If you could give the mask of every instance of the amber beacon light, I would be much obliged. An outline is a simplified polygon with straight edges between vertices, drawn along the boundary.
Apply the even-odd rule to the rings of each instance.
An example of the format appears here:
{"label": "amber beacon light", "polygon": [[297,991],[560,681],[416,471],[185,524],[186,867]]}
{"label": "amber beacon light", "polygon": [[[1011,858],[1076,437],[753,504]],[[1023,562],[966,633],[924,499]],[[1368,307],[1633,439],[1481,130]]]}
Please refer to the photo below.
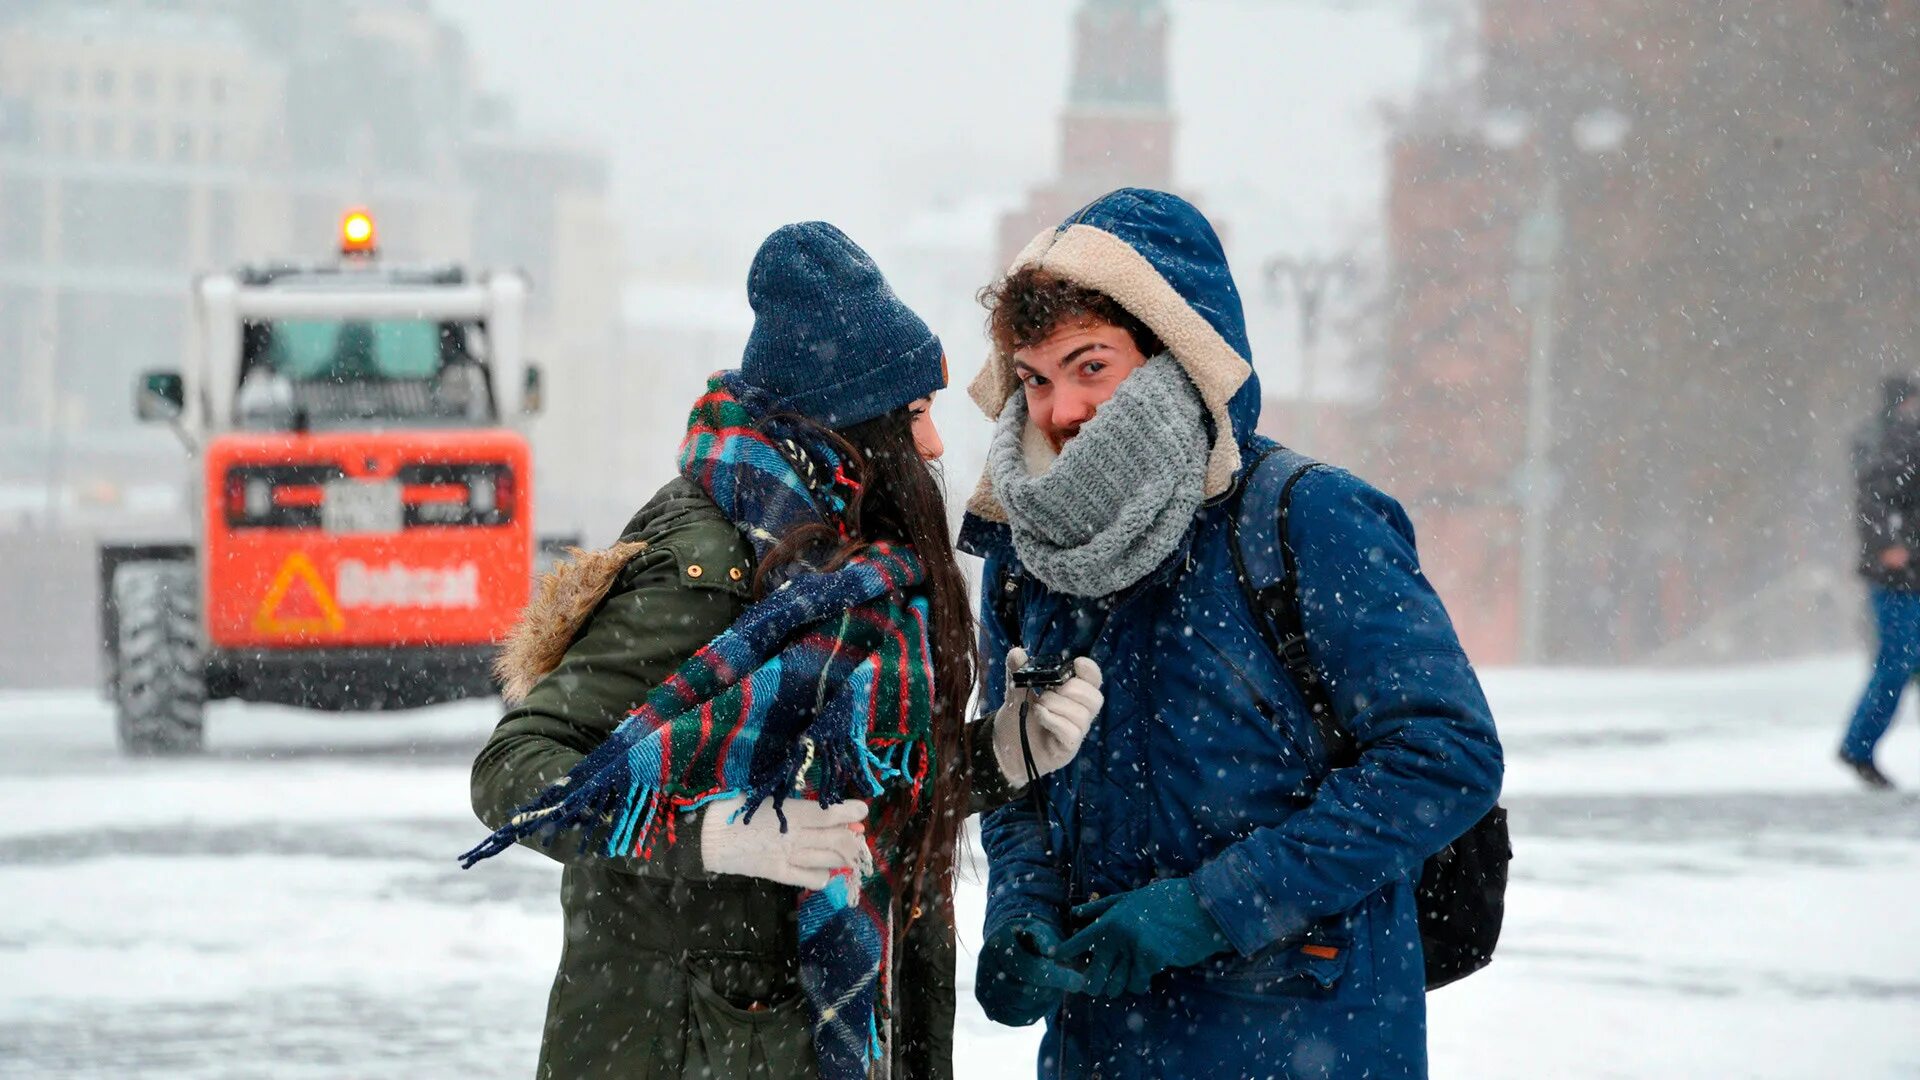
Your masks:
{"label": "amber beacon light", "polygon": [[374,220],[370,212],[363,208],[357,208],[347,211],[342,217],[340,231],[341,255],[368,257],[374,255],[377,249],[377,234]]}

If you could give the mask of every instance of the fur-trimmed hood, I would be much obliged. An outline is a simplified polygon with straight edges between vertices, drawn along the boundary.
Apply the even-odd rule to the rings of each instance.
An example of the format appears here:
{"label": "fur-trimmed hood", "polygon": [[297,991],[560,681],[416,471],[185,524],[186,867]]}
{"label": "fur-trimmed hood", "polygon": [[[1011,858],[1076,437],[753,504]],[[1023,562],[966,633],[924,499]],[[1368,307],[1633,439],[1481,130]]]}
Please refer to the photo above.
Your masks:
{"label": "fur-trimmed hood", "polygon": [[[1207,498],[1228,490],[1241,466],[1241,449],[1254,433],[1260,413],[1260,389],[1252,367],[1242,303],[1217,234],[1198,209],[1179,197],[1159,191],[1129,188],[1107,194],[1032,240],[1009,267],[1009,272],[1033,265],[1110,296],[1154,332],[1184,368],[1200,392],[1216,431],[1205,480]],[[968,392],[990,419],[997,419],[1010,395],[1020,389],[1011,358],[995,349]],[[984,476],[968,506],[973,515],[1003,523],[1007,518]]]}
{"label": "fur-trimmed hood", "polygon": [[596,551],[569,549],[569,558],[541,577],[519,619],[503,643],[493,669],[503,685],[502,696],[509,706],[521,702],[540,679],[554,670],[585,623],[609,593],[617,577],[631,559],[649,549],[648,541],[627,541]]}

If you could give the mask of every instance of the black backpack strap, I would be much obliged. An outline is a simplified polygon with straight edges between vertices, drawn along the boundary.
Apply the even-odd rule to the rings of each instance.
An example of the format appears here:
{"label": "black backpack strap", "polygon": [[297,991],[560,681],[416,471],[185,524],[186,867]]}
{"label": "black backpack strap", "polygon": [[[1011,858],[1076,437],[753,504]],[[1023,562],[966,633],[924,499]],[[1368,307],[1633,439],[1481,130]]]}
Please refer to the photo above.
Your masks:
{"label": "black backpack strap", "polygon": [[1350,764],[1355,757],[1353,739],[1339,723],[1327,686],[1312,663],[1299,598],[1296,554],[1288,538],[1290,503],[1298,482],[1323,464],[1282,446],[1267,450],[1247,473],[1230,528],[1237,573],[1265,638],[1302,695],[1334,768]]}

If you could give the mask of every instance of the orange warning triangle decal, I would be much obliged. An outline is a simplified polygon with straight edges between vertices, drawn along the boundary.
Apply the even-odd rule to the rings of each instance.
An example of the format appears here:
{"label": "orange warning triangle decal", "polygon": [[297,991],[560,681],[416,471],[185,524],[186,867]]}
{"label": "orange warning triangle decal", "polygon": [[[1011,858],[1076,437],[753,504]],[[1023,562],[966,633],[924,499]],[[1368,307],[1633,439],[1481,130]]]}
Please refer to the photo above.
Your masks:
{"label": "orange warning triangle decal", "polygon": [[304,552],[296,551],[288,556],[268,589],[254,618],[255,631],[266,633],[338,633],[344,630],[344,620],[340,610],[309,557]]}

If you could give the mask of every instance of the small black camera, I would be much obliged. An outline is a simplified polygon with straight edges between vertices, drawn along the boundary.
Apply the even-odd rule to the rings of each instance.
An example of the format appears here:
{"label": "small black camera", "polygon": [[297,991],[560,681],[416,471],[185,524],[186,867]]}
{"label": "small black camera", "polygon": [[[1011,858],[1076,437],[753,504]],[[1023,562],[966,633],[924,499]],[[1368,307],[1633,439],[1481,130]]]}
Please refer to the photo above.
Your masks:
{"label": "small black camera", "polygon": [[1029,657],[1027,663],[1012,673],[1011,682],[1015,688],[1043,691],[1055,688],[1065,683],[1073,675],[1072,658],[1063,656],[1050,658]]}

